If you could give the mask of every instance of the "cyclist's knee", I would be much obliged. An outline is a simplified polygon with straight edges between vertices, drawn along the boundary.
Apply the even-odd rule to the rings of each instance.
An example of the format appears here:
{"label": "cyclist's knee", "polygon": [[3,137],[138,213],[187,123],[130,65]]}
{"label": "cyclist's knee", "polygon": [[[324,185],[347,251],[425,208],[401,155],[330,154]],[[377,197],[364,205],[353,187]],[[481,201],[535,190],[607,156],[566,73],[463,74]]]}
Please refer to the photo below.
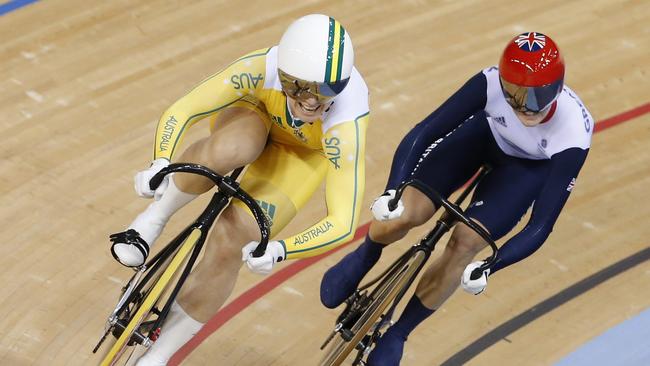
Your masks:
{"label": "cyclist's knee", "polygon": [[231,206],[222,213],[208,240],[206,250],[205,260],[208,260],[217,267],[222,266],[241,265],[241,250],[244,245],[253,240],[256,240],[259,234],[253,232],[251,225],[247,220],[252,220],[243,210],[234,208]]}
{"label": "cyclist's knee", "polygon": [[470,260],[487,245],[484,239],[482,238],[471,229],[463,224],[458,224],[455,229],[447,246],[447,250],[450,250],[452,253],[461,258],[468,258]]}
{"label": "cyclist's knee", "polygon": [[375,241],[386,244],[389,244],[403,238],[408,232],[412,228],[420,225],[427,220],[424,220],[420,217],[409,214],[405,212],[401,217],[387,221],[372,220],[370,228],[370,237]]}
{"label": "cyclist's knee", "polygon": [[215,235],[211,235],[206,244],[205,254],[201,264],[209,266],[213,270],[218,272],[228,268],[234,269],[239,267],[241,264],[241,247],[244,246],[240,243],[235,244],[234,241]]}
{"label": "cyclist's knee", "polygon": [[206,258],[216,270],[218,268],[239,267],[241,264],[241,248],[243,245],[235,244],[227,240],[220,240],[216,242],[209,243],[211,248],[209,256],[210,258],[208,259],[208,252],[206,249]]}
{"label": "cyclist's knee", "polygon": [[217,126],[210,136],[207,140],[204,152],[208,154],[208,159],[217,166],[227,165],[231,169],[249,164],[256,160],[265,148],[268,135],[268,130],[265,124],[255,112],[242,108],[237,107],[235,108],[229,108],[222,112],[218,118]]}
{"label": "cyclist's knee", "polygon": [[409,206],[411,207],[406,207],[403,215],[401,216],[404,218],[405,222],[404,226],[410,228],[422,225],[426,222],[432,217],[433,213],[432,205],[428,202],[423,202],[421,203],[411,203]]}
{"label": "cyclist's knee", "polygon": [[410,200],[404,203],[405,207],[404,213],[402,215],[397,221],[400,228],[405,229],[409,229],[426,223],[432,216],[434,212],[434,205],[427,199],[420,201]]}
{"label": "cyclist's knee", "polygon": [[259,157],[264,145],[258,146],[254,143],[248,144],[244,144],[238,143],[237,140],[221,138],[216,134],[207,141],[209,153],[208,153],[211,164],[216,167],[225,163],[228,165],[228,169],[246,165],[251,163]]}
{"label": "cyclist's knee", "polygon": [[433,215],[435,211],[435,207],[428,197],[418,190],[411,187],[408,187],[404,192],[403,198],[404,212],[400,218],[404,221],[401,224],[403,228],[407,228],[409,229],[423,224],[429,220]]}
{"label": "cyclist's knee", "polygon": [[369,230],[369,235],[372,240],[384,244],[390,244],[404,237],[410,228],[407,223],[399,219],[384,221],[373,220],[370,225]]}

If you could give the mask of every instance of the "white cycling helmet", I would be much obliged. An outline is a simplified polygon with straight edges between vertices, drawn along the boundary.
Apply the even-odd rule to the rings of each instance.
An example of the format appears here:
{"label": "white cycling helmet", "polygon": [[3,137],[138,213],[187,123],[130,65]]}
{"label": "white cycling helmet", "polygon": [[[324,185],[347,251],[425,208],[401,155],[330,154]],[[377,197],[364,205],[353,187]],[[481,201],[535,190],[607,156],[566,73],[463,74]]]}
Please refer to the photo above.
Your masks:
{"label": "white cycling helmet", "polygon": [[333,18],[320,14],[312,14],[300,18],[291,24],[282,36],[278,48],[278,69],[283,90],[287,95],[297,99],[307,99],[311,97],[316,97],[320,103],[326,103],[330,101],[344,89],[348,82],[351,74],[354,60],[354,51],[350,37],[341,24]]}

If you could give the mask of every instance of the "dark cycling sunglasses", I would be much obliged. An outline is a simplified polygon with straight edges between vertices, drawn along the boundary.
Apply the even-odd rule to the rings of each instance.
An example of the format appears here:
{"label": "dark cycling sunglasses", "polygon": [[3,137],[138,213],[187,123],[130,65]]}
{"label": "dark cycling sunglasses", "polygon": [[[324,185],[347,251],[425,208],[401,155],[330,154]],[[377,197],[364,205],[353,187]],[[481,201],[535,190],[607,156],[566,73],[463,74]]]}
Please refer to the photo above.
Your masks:
{"label": "dark cycling sunglasses", "polygon": [[500,79],[502,92],[507,102],[514,110],[529,116],[535,115],[541,113],[549,107],[561,92],[563,85],[563,80],[561,79],[553,83],[541,86],[533,86],[529,87],[516,85],[508,82],[501,78]]}
{"label": "dark cycling sunglasses", "polygon": [[344,89],[350,79],[348,78],[333,83],[304,81],[278,69],[282,90],[290,97],[302,101],[306,101],[312,98],[315,98],[319,104],[328,104]]}

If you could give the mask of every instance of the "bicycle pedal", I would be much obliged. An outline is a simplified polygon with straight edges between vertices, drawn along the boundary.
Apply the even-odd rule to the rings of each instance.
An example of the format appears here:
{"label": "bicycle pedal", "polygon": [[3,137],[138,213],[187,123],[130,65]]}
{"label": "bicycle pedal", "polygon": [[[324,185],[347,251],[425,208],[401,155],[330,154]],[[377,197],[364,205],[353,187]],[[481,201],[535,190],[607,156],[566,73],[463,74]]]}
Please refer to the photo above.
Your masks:
{"label": "bicycle pedal", "polygon": [[355,290],[353,294],[348,297],[344,302],[345,303],[349,305],[353,304],[360,296],[361,298],[361,293],[357,290]]}
{"label": "bicycle pedal", "polygon": [[354,303],[348,305],[346,308],[337,319],[336,322],[342,324],[342,328],[348,328],[356,322],[359,318],[367,306],[368,298],[364,296],[357,298],[358,301]]}
{"label": "bicycle pedal", "polygon": [[[160,328],[158,328],[152,332],[151,331],[155,322],[156,321],[148,321],[142,323],[138,328],[131,336],[126,346],[133,346],[137,344],[147,347],[152,343],[150,342],[156,340],[145,336],[143,334],[149,333],[154,334],[156,339],[157,339],[160,333]],[[126,319],[119,319],[115,324],[111,332],[111,333],[116,339],[120,338],[128,323]]]}
{"label": "bicycle pedal", "polygon": [[144,336],[140,331],[135,331],[131,336],[127,344],[127,346],[135,346],[136,344],[141,345],[147,347],[151,344],[151,342],[149,338]]}
{"label": "bicycle pedal", "polygon": [[337,316],[336,322],[337,324],[342,323],[344,319],[348,316],[355,306],[356,302],[358,298],[356,295],[353,295],[344,301],[346,305],[344,309],[338,317]]}
{"label": "bicycle pedal", "polygon": [[346,318],[341,321],[343,328],[350,328],[356,323],[363,313],[362,311],[355,311],[351,313],[346,317]]}
{"label": "bicycle pedal", "polygon": [[371,338],[371,337],[367,335],[363,337],[363,338],[355,347],[355,349],[361,351],[365,353],[366,350],[370,348]]}
{"label": "bicycle pedal", "polygon": [[119,319],[115,324],[112,329],[111,333],[116,339],[120,337],[122,334],[125,328],[127,323],[124,319]]}
{"label": "bicycle pedal", "polygon": [[365,356],[366,358],[370,352],[370,347],[366,347],[363,349],[357,349],[358,351],[357,355],[354,360],[352,364],[352,366],[364,366],[367,364],[364,360]]}
{"label": "bicycle pedal", "polygon": [[354,336],[354,334],[350,329],[344,328],[339,331],[339,332],[344,340],[348,342],[351,341]]}

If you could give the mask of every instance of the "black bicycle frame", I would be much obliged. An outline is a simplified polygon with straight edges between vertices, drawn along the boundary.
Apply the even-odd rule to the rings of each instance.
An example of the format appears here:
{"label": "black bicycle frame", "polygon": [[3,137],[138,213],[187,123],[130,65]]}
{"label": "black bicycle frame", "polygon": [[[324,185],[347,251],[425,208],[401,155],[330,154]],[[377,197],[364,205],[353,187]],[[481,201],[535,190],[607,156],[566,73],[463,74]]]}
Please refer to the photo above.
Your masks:
{"label": "black bicycle frame", "polygon": [[150,181],[150,187],[153,191],[161,184],[164,177],[168,174],[179,172],[191,173],[203,176],[213,181],[218,188],[209,205],[194,223],[195,227],[200,229],[204,227],[210,228],[212,224],[223,208],[227,205],[229,198],[233,197],[238,199],[248,206],[252,213],[260,229],[261,237],[260,243],[253,253],[253,257],[259,257],[263,255],[269,240],[270,228],[262,210],[253,198],[240,188],[236,180],[243,168],[235,169],[230,176],[222,176],[203,166],[197,164],[185,163],[180,163],[176,164],[171,164],[156,174]]}
{"label": "black bicycle frame", "polygon": [[118,314],[122,313],[126,308],[139,294],[165,260],[178,249],[194,229],[201,229],[201,234],[186,265],[168,299],[151,329],[155,330],[160,327],[166,318],[173,302],[187,278],[203,247],[209,230],[218,216],[229,203],[230,198],[236,198],[243,202],[251,211],[260,229],[261,237],[260,243],[252,253],[253,257],[261,257],[265,252],[270,234],[270,228],[265,215],[255,200],[240,188],[236,180],[244,168],[236,168],[230,176],[220,176],[209,169],[198,164],[180,163],[178,164],[171,164],[156,174],[150,181],[150,187],[153,191],[160,185],[166,175],[179,172],[191,173],[203,176],[213,181],[218,189],[214,194],[209,204],[195,221],[187,227],[164,248],[145,264],[149,271],[134,290],[130,298],[119,309]]}
{"label": "black bicycle frame", "polygon": [[486,263],[472,272],[471,278],[476,279],[480,277],[485,269],[489,268],[494,264],[498,249],[488,233],[479,225],[467,217],[459,206],[489,171],[490,167],[483,167],[463,191],[453,204],[418,180],[412,180],[402,184],[397,190],[395,198],[388,202],[391,210],[395,208],[406,187],[412,186],[431,198],[436,206],[443,207],[445,211],[434,227],[418,244],[414,245],[377,278],[360,288],[359,291],[363,291],[377,282],[386,275],[398,270],[418,251],[422,251],[425,257],[403,290],[397,295],[390,309],[385,314],[390,314],[402,298],[430,256],[439,240],[459,221],[463,223],[479,234],[490,246],[493,250],[492,255],[487,259]]}

